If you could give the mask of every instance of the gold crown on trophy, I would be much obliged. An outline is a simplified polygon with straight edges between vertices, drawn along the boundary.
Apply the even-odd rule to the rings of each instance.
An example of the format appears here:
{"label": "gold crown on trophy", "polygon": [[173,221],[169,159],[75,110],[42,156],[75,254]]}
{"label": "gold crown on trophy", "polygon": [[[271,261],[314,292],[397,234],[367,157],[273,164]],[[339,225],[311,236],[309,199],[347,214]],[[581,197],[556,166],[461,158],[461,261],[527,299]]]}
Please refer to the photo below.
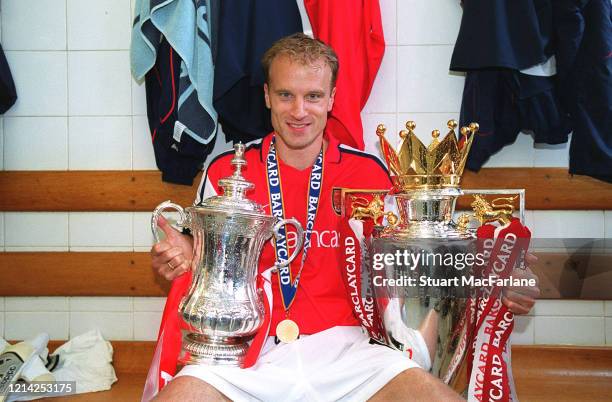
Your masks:
{"label": "gold crown on trophy", "polygon": [[416,127],[415,121],[408,121],[405,126],[407,130],[401,130],[399,135],[402,140],[398,153],[384,136],[386,129],[382,124],[377,127],[376,133],[380,139],[381,150],[389,169],[395,190],[399,192],[422,189],[459,188],[460,181],[475,134],[479,127],[477,123],[471,123],[467,126],[460,129],[461,137],[458,141],[455,130],[459,124],[454,120],[449,120],[447,126],[450,130],[443,140],[439,140],[440,133],[438,129],[432,131],[432,142],[426,147],[413,132]]}

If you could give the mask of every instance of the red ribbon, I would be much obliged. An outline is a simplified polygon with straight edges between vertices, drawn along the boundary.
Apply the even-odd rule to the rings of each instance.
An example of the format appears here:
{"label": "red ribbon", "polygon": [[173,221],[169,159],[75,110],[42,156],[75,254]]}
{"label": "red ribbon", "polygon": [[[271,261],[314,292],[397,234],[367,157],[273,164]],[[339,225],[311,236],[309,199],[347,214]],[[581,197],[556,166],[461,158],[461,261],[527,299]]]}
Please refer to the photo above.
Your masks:
{"label": "red ribbon", "polygon": [[179,305],[190,285],[192,275],[190,271],[179,277],[174,280],[166,301],[159,330],[155,353],[147,377],[143,394],[143,401],[147,401],[153,398],[167,383],[175,375],[179,356],[181,349],[182,338],[181,329],[183,325],[183,321],[179,318]]}
{"label": "red ribbon", "polygon": [[[469,334],[473,341],[468,352],[468,401],[511,401],[516,400],[513,390],[509,345],[508,340],[514,326],[514,315],[501,301],[501,290],[498,286],[484,289],[484,294],[472,300],[467,313],[473,325]],[[481,278],[487,278],[492,275],[502,278],[508,278],[519,259],[528,248],[531,232],[514,217],[508,226],[499,229],[487,224],[478,229],[479,252],[489,255],[485,266],[476,269],[474,274]]]}
{"label": "red ribbon", "polygon": [[[363,283],[365,279],[362,274],[362,241],[366,241],[361,233],[356,233],[351,227],[348,220],[344,220],[340,227],[341,246],[343,251],[343,277],[347,291],[348,296],[355,316],[359,320],[362,327],[367,331],[369,336],[376,341],[385,344],[389,344],[383,322],[377,302],[381,303],[382,299],[375,300],[374,295],[367,292],[373,292],[373,287]],[[363,228],[363,232],[368,232],[372,230],[372,223],[352,220],[353,224]]]}

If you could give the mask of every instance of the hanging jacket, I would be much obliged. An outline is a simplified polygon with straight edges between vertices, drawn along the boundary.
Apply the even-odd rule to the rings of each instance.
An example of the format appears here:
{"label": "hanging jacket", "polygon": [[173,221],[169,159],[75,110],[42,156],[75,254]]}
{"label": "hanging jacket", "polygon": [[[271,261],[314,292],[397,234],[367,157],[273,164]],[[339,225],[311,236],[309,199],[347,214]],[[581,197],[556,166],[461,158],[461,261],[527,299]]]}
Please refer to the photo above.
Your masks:
{"label": "hanging jacket", "polygon": [[558,43],[557,58],[562,101],[570,113],[573,127],[570,155],[569,173],[587,175],[612,183],[612,7],[609,0],[557,0],[552,2]]}
{"label": "hanging jacket", "polygon": [[489,67],[507,68],[521,70],[546,61],[553,53],[551,38],[551,28],[552,14],[550,0],[463,0],[463,12],[460,28],[451,59],[451,70],[460,71],[465,71]]}
{"label": "hanging jacket", "polygon": [[363,150],[364,146],[362,122],[360,114],[368,99],[385,50],[385,44],[378,0],[303,0],[313,29],[314,37],[331,46],[337,53],[340,65],[336,87],[334,105],[328,120],[327,125],[341,143]]}
{"label": "hanging jacket", "polygon": [[186,1],[137,0],[135,6],[136,15],[132,32],[131,57],[132,71],[136,79],[142,79],[146,74],[148,118],[158,167],[162,172],[162,180],[191,186],[193,179],[200,169],[208,153],[212,150],[217,129],[217,114],[212,105],[213,69],[211,47],[210,4],[208,0]]}
{"label": "hanging jacket", "polygon": [[154,67],[147,73],[145,78],[147,107],[147,114],[155,156],[156,163],[162,174],[162,181],[179,184],[188,185],[193,184],[193,179],[201,169],[204,160],[214,147],[214,141],[204,145],[187,135],[176,136],[176,127],[179,122],[179,112],[178,101],[180,94],[179,88],[181,57],[163,38],[157,49],[157,60]]}
{"label": "hanging jacket", "polygon": [[551,0],[465,0],[460,30],[451,60],[450,70],[466,72],[460,116],[460,122],[462,126],[474,121],[479,123],[480,129],[476,135],[466,165],[468,169],[477,171],[497,152],[507,145],[514,143],[520,131],[532,132],[535,143],[559,144],[567,141],[571,128],[566,111],[559,100],[556,83],[554,63],[553,18]]}
{"label": "hanging jacket", "polygon": [[264,79],[261,59],[265,51],[276,41],[281,38],[303,30],[299,10],[295,1],[279,0],[220,0],[217,48],[215,59],[214,89],[213,102],[227,140],[247,142],[263,137],[272,130],[269,112],[265,104],[263,87]]}

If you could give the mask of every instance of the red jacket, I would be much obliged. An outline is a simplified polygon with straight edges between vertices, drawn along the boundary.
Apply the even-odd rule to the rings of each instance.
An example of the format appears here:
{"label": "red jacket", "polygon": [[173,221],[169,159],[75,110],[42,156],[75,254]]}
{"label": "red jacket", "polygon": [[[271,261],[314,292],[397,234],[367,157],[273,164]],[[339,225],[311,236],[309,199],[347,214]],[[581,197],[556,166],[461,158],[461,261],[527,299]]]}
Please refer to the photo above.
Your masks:
{"label": "red jacket", "polygon": [[319,39],[334,48],[338,56],[340,67],[337,82],[334,106],[327,124],[327,129],[335,135],[339,142],[362,150],[364,149],[363,132],[360,113],[369,97],[373,83],[384,53],[385,45],[378,0],[304,0],[315,38]]}

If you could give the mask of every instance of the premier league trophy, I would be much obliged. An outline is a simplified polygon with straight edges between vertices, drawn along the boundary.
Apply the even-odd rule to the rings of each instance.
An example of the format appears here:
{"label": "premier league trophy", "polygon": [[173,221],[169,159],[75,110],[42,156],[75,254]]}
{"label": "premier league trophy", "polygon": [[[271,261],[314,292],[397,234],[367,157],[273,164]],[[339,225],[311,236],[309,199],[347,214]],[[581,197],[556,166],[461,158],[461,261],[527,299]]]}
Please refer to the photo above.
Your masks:
{"label": "premier league trophy", "polygon": [[[388,264],[383,275],[388,278],[412,278],[415,286],[401,286],[402,294],[396,294],[397,288],[377,287],[379,294],[377,298],[389,339],[394,340],[391,344],[404,348],[399,322],[397,314],[403,315],[402,320],[407,328],[419,329],[416,338],[420,334],[427,348],[433,373],[449,383],[455,379],[457,372],[448,372],[449,365],[458,348],[460,340],[466,330],[465,313],[467,293],[459,293],[465,289],[457,279],[470,274],[471,266],[464,266],[461,270],[442,264],[442,259],[449,256],[451,261],[456,261],[458,255],[472,253],[476,250],[475,234],[467,229],[465,223],[453,224],[452,219],[457,197],[462,194],[459,185],[473,137],[478,128],[475,123],[462,129],[462,141],[458,142],[454,132],[458,124],[452,120],[447,124],[451,132],[440,142],[437,129],[432,132],[432,142],[426,148],[414,133],[415,122],[406,123],[407,130],[400,133],[403,142],[398,154],[384,138],[384,127],[378,129],[383,155],[392,174],[398,217],[392,214],[388,215],[389,226],[376,232],[371,241],[368,259],[376,255],[395,254],[398,249],[420,257],[424,260],[412,265]],[[389,302],[385,307],[380,302],[386,299],[390,296]],[[407,342],[412,336],[404,336]]]}
{"label": "premier league trophy", "polygon": [[[460,139],[456,135],[457,123],[453,120],[448,122],[449,133],[440,141],[440,131],[433,130],[431,145],[425,146],[414,133],[415,123],[410,120],[399,134],[402,141],[397,153],[386,138],[384,125],[377,128],[382,152],[389,170],[393,186],[390,191],[336,188],[333,197],[335,211],[349,218],[350,229],[343,232],[346,261],[346,278],[353,297],[354,309],[364,327],[375,340],[405,353],[459,392],[465,391],[467,382],[459,376],[477,333],[476,323],[488,313],[479,310],[478,297],[473,297],[473,280],[477,270],[486,270],[487,261],[479,244],[481,234],[467,227],[472,218],[465,213],[453,222],[456,199],[461,195],[460,182],[470,148],[479,126],[475,123],[460,129]],[[477,195],[473,204],[475,216],[481,223],[498,221],[507,226],[512,218],[513,206],[509,203],[515,198],[497,198],[491,206],[485,198]],[[350,283],[356,277],[361,283],[360,289]],[[363,266],[359,270],[351,263],[360,260]],[[394,204],[397,214],[383,207]],[[372,226],[371,235],[366,234],[366,225]],[[472,371],[470,359],[466,371]]]}
{"label": "premier league trophy", "polygon": [[223,190],[223,194],[203,200],[199,205],[185,208],[167,201],[159,205],[153,213],[151,224],[155,240],[159,241],[157,233],[157,221],[162,211],[169,208],[177,210],[180,216],[177,226],[190,229],[193,237],[192,279],[188,293],[181,301],[178,312],[188,329],[183,336],[182,349],[179,360],[184,364],[241,365],[248,348],[248,343],[262,326],[264,315],[264,305],[256,286],[258,262],[263,245],[272,235],[279,236],[279,228],[289,223],[296,228],[298,243],[288,260],[276,263],[276,268],[287,266],[296,256],[302,245],[304,231],[296,219],[280,219],[265,214],[263,207],[245,197],[246,193],[255,187],[241,175],[241,170],[246,164],[243,144],[236,144],[235,155],[231,162],[235,170],[232,176],[219,180],[219,185]]}

